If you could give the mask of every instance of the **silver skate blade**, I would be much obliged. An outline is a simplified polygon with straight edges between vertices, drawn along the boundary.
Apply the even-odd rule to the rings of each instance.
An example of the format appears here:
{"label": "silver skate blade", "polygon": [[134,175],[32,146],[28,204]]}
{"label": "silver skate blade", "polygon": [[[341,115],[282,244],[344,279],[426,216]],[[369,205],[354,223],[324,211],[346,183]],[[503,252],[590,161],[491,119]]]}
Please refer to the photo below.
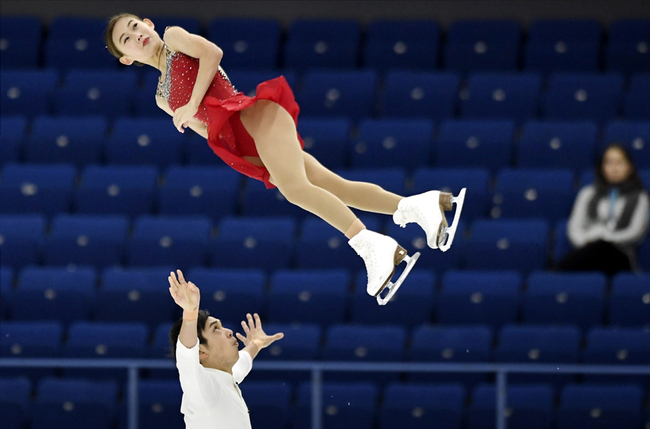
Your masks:
{"label": "silver skate blade", "polygon": [[460,192],[457,197],[451,197],[451,203],[456,204],[456,208],[453,222],[451,226],[446,229],[447,238],[445,243],[439,245],[439,249],[445,253],[451,246],[453,242],[458,224],[461,214],[464,202],[466,192],[466,188],[462,188]]}
{"label": "silver skate blade", "polygon": [[379,305],[386,305],[392,298],[400,287],[403,282],[406,278],[420,256],[419,251],[410,257],[405,257],[404,260],[407,264],[402,273],[395,283],[390,282],[386,285],[384,289],[388,289],[388,292],[384,298],[380,297],[381,293],[376,297]]}

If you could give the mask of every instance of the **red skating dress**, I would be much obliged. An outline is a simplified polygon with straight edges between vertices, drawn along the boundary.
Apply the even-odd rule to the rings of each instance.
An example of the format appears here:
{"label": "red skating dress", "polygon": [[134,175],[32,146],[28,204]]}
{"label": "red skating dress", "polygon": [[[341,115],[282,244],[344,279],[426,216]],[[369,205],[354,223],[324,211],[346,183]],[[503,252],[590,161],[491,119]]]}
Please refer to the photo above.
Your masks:
{"label": "red skating dress", "polygon": [[[257,166],[243,159],[244,156],[259,157],[254,141],[240,122],[239,112],[251,106],[259,99],[270,100],[280,105],[291,114],[296,125],[300,107],[295,101],[293,93],[286,80],[283,76],[258,84],[255,97],[249,97],[235,89],[220,65],[218,70],[197,111],[195,118],[207,125],[209,146],[223,161],[237,171],[264,183],[268,189],[276,187],[269,182],[269,171],[264,167]],[[164,80],[158,84],[157,95],[162,96],[173,111],[189,102],[198,72],[199,60],[179,52],[170,51],[165,45],[166,59],[166,71]],[[298,134],[300,145],[304,150],[304,142]]]}

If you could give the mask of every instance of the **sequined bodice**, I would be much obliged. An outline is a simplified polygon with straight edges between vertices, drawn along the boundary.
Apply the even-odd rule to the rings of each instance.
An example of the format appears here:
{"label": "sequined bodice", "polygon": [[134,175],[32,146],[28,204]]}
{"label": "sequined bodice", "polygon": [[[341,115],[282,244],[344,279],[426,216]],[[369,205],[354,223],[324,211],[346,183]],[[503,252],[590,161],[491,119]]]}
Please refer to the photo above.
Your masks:
{"label": "sequined bodice", "polygon": [[[178,108],[187,104],[190,100],[198,72],[199,64],[199,60],[179,52],[170,51],[165,45],[166,59],[166,70],[164,80],[158,84],[157,95],[162,96],[167,102],[170,108],[174,111]],[[214,97],[220,100],[224,100],[239,94],[230,81],[223,69],[219,65],[219,69],[205,95]],[[207,110],[202,100],[195,118],[206,124],[210,123]]]}

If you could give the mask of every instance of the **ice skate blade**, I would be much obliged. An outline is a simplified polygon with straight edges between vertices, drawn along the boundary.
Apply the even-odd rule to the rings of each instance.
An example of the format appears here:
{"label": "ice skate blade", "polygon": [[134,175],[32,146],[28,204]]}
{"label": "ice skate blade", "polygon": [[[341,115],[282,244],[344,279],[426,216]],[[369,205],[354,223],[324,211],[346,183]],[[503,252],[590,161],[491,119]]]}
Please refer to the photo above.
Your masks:
{"label": "ice skate blade", "polygon": [[451,246],[453,242],[458,224],[461,215],[465,197],[466,192],[466,188],[462,188],[458,196],[454,197],[452,195],[451,200],[452,204],[456,203],[456,208],[454,218],[452,225],[447,228],[443,228],[442,235],[446,234],[446,240],[444,239],[438,244],[438,248],[445,253]]}
{"label": "ice skate blade", "polygon": [[[376,297],[379,305],[386,305],[390,301],[402,284],[417,261],[421,253],[417,252],[411,257],[406,256],[403,260],[407,264],[399,278],[393,283],[389,281]],[[384,298],[380,296],[382,292],[388,288],[388,292]]]}

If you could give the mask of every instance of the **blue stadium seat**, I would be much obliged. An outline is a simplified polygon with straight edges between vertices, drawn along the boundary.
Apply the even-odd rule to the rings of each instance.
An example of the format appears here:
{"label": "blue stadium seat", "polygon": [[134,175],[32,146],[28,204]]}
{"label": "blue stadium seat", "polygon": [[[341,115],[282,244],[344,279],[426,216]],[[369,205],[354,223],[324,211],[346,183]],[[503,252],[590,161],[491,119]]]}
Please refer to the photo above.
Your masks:
{"label": "blue stadium seat", "polygon": [[363,49],[363,63],[365,67],[371,67],[378,70],[401,69],[420,69],[429,70],[437,68],[437,63],[440,34],[440,27],[435,21],[410,19],[406,20],[388,19],[379,19],[371,22],[367,28],[365,45]]}
{"label": "blue stadium seat", "polygon": [[376,300],[367,294],[367,273],[363,270],[358,273],[352,298],[352,304],[350,314],[350,322],[364,324],[382,324],[389,320],[393,323],[411,328],[430,321],[436,300],[436,278],[433,272],[419,269],[418,265],[410,274],[405,284],[391,300],[389,305],[385,307],[378,306]]}
{"label": "blue stadium seat", "polygon": [[537,117],[538,112],[542,80],[540,75],[535,73],[504,74],[488,73],[474,73],[469,76],[466,89],[461,92],[462,105],[461,110],[463,118],[482,119],[512,119],[519,123]]}
{"label": "blue stadium seat", "polygon": [[250,413],[251,422],[251,426],[260,427],[285,428],[290,421],[291,413],[291,409],[292,387],[285,382],[280,381],[270,382],[252,382],[248,381],[241,384],[242,397],[244,397]]}
{"label": "blue stadium seat", "polygon": [[53,219],[50,231],[45,241],[44,254],[44,262],[48,265],[91,265],[97,268],[123,264],[124,246],[126,241],[129,224],[128,220],[125,216],[113,215],[102,216],[82,215],[65,215],[58,216]]}
{"label": "blue stadium seat", "polygon": [[107,51],[102,35],[105,31],[106,23],[104,19],[95,18],[64,16],[57,16],[49,23],[47,39],[45,45],[45,66],[63,70],[74,68],[97,69],[116,69],[119,62]]}
{"label": "blue stadium seat", "polygon": [[[163,322],[153,329],[152,341],[149,345],[147,357],[153,359],[167,359],[171,358],[171,347],[169,335],[173,324],[172,322]],[[170,368],[154,368],[150,369],[145,372],[145,377],[150,380],[154,381],[163,380],[172,381],[178,384],[179,373],[176,367]]]}
{"label": "blue stadium seat", "polygon": [[165,31],[169,26],[179,26],[191,33],[199,35],[202,35],[201,23],[199,19],[187,16],[158,15],[154,15],[149,17],[154,24],[157,31],[163,36]]}
{"label": "blue stadium seat", "polygon": [[3,204],[0,213],[24,213],[43,214],[49,217],[62,212],[66,212],[70,210],[72,195],[76,173],[74,166],[68,164],[54,165],[6,164],[2,170],[2,181],[0,185],[0,201],[11,201],[11,204]]}
{"label": "blue stadium seat", "polygon": [[458,429],[462,427],[464,405],[467,393],[461,385],[453,384],[429,385],[392,383],[384,391],[384,401],[379,413],[379,424],[381,429],[398,429],[405,428],[422,429],[434,427],[441,429]]}
{"label": "blue stadium seat", "polygon": [[[555,418],[554,401],[555,397],[553,388],[549,385],[544,384],[524,385],[508,385],[507,392],[507,420],[508,428],[515,429],[551,429]],[[496,390],[494,385],[480,385],[473,391],[471,404],[469,408],[468,417],[469,426],[475,429],[492,429],[496,418]]]}
{"label": "blue stadium seat", "polygon": [[[522,326],[512,324],[503,326],[499,333],[499,342],[494,352],[494,360],[498,362],[535,363],[555,363],[578,364],[581,341],[581,333],[577,326],[521,325]],[[573,382],[576,378],[574,374],[528,374],[516,373],[508,375],[509,382],[516,383],[550,383],[560,387],[568,382]]]}
{"label": "blue stadium seat", "polygon": [[609,143],[622,143],[631,153],[635,164],[638,169],[650,168],[650,121],[643,122],[629,121],[612,121],[606,125],[602,142],[603,150]]}
{"label": "blue stadium seat", "polygon": [[59,78],[58,71],[53,69],[39,69],[35,70],[14,70],[10,71],[4,70],[0,71],[0,109],[3,115],[23,115],[29,118],[50,113],[52,97]]}
{"label": "blue stadium seat", "polygon": [[0,117],[0,165],[10,162],[18,162],[22,160],[23,143],[26,137],[27,121],[25,117],[21,116],[3,116]]}
{"label": "blue stadium seat", "polygon": [[[331,427],[365,429],[371,429],[375,427],[374,422],[379,394],[376,384],[368,382],[327,382],[322,384],[322,405],[321,414],[323,418],[323,427]],[[312,386],[310,382],[299,384],[297,391],[297,405],[295,410],[294,427],[304,428],[309,427],[311,420],[311,406]]]}
{"label": "blue stadium seat", "polygon": [[559,219],[568,217],[575,197],[573,186],[574,175],[573,171],[566,169],[552,169],[547,170],[535,169],[511,169],[507,168],[499,171],[496,178],[496,187],[493,200],[494,204],[491,213],[492,217],[511,218],[524,218],[541,217],[553,222]]}
{"label": "blue stadium seat", "polygon": [[244,217],[240,218],[226,217],[218,223],[218,236],[210,242],[210,261],[212,266],[227,268],[260,268],[269,272],[277,269],[288,268],[292,261],[296,223],[293,219],[285,217],[255,217]]}
{"label": "blue stadium seat", "polygon": [[283,195],[278,188],[271,189],[267,189],[263,183],[257,180],[250,178],[244,178],[245,185],[243,192],[243,215],[247,217],[286,217],[296,221],[300,221],[312,215],[311,213],[294,204],[290,203]]}
{"label": "blue stadium seat", "polygon": [[96,164],[100,162],[108,125],[105,117],[97,116],[51,117],[43,116],[35,119],[32,124],[31,133],[25,143],[25,162],[42,164],[53,163],[69,163],[81,167],[90,164]]}
{"label": "blue stadium seat", "polygon": [[[401,361],[403,357],[406,338],[406,329],[396,325],[381,325],[363,326],[351,325],[332,325],[327,330],[323,358],[329,360],[367,362],[378,361],[386,361],[390,362]],[[372,374],[377,378],[386,374]],[[343,373],[347,379],[352,375]]]}
{"label": "blue stadium seat", "polygon": [[[300,236],[296,244],[296,255],[297,267],[303,269],[336,269],[341,268],[353,273],[364,269],[364,263],[347,243],[347,238],[339,231],[321,219],[308,218],[302,223]],[[377,231],[379,226],[374,217],[363,221],[369,230]]]}
{"label": "blue stadium seat", "polygon": [[619,273],[612,280],[612,287],[610,297],[608,304],[608,319],[609,325],[628,327],[635,327],[650,326],[650,312],[647,311],[647,307],[650,302],[650,274]]}
{"label": "blue stadium seat", "polygon": [[0,268],[0,320],[9,320],[9,312],[10,304],[14,291],[14,271],[9,265],[2,265]]}
{"label": "blue stadium seat", "polygon": [[573,247],[568,238],[567,233],[567,227],[568,219],[563,219],[558,221],[554,229],[554,235],[552,245],[552,256],[553,264],[556,264],[573,249]]}
{"label": "blue stadium seat", "polygon": [[623,106],[623,111],[625,118],[633,120],[647,120],[650,115],[650,74],[646,73],[640,73],[633,75],[630,79],[630,86],[624,95]]}
{"label": "blue stadium seat", "polygon": [[163,322],[172,322],[175,318],[177,307],[169,295],[167,278],[172,269],[161,268],[132,268],[124,269],[118,268],[105,270],[101,277],[101,287],[97,293],[97,298],[93,313],[95,321],[118,322],[140,322],[147,323],[152,328]]}
{"label": "blue stadium seat", "polygon": [[[33,358],[55,358],[60,356],[61,345],[63,336],[63,327],[59,321],[3,321],[0,325],[0,357],[24,359]],[[0,377],[28,377],[32,382],[45,376],[53,376],[56,372],[55,368],[8,368],[0,368]]]}
{"label": "blue stadium seat", "polygon": [[[211,166],[222,167],[226,165],[212,150],[208,144],[206,139],[198,134],[192,133],[187,136],[186,145],[186,160],[187,165],[196,166]],[[168,120],[171,120],[171,117],[167,116]]]}
{"label": "blue stadium seat", "polygon": [[186,279],[196,284],[202,292],[204,305],[218,318],[225,322],[237,323],[245,319],[247,313],[260,313],[265,296],[264,288],[266,283],[266,274],[258,269],[234,269],[230,268],[220,269],[195,268],[185,273]]}
{"label": "blue stadium seat", "polygon": [[578,385],[570,384],[563,388],[560,395],[560,403],[557,413],[557,429],[578,429],[599,427],[606,428],[629,429],[636,429],[640,426],[643,393],[640,387],[628,385],[612,386],[605,386],[598,384],[586,384]]}
{"label": "blue stadium seat", "polygon": [[347,271],[340,269],[336,270],[276,270],[270,278],[270,289],[267,303],[269,319],[275,323],[297,324],[306,323],[314,323],[322,326],[343,323],[345,315],[350,281],[350,276]]}
{"label": "blue stadium seat", "polygon": [[252,18],[218,18],[210,21],[207,30],[207,38],[216,44],[223,50],[224,62],[224,67],[231,68],[264,69],[275,69],[278,65],[281,32],[280,23],[274,19]]}
{"label": "blue stadium seat", "polygon": [[76,320],[88,319],[91,313],[91,309],[95,296],[95,287],[97,276],[95,269],[90,267],[71,268],[45,267],[31,267],[23,268],[18,277],[18,286],[12,300],[12,314],[15,320],[57,320],[66,324]]}
{"label": "blue stadium seat", "polygon": [[[142,323],[118,323],[78,321],[71,324],[68,330],[67,340],[63,346],[63,351],[62,355],[68,358],[85,358],[108,359],[118,358],[141,359],[146,357],[147,343],[149,332],[147,326]],[[119,381],[126,381],[127,377],[126,371],[121,368],[99,370],[95,368],[64,368],[63,375],[67,377],[82,377],[90,379],[115,379]]]}
{"label": "blue stadium seat", "polygon": [[39,65],[39,59],[41,40],[43,32],[41,21],[37,16],[2,16],[0,19],[0,68],[5,69],[36,69]]}
{"label": "blue stadium seat", "polygon": [[288,31],[288,38],[284,48],[284,66],[291,69],[302,70],[312,68],[321,68],[351,69],[356,68],[361,34],[360,23],[355,20],[339,19],[296,19],[291,22]]}
{"label": "blue stadium seat", "polygon": [[0,378],[0,411],[3,417],[3,427],[6,429],[21,429],[25,424],[31,401],[31,391],[32,385],[28,378],[20,377],[12,377],[10,378]]}
{"label": "blue stadium seat", "polygon": [[462,214],[462,220],[468,221],[487,216],[487,206],[489,194],[490,180],[490,175],[488,169],[478,168],[459,168],[455,169],[447,168],[437,168],[435,169],[417,169],[414,173],[412,177],[413,186],[411,190],[412,194],[418,194],[432,190],[439,190],[457,195],[463,187],[467,188],[467,192]]}
{"label": "blue stadium seat", "polygon": [[[142,429],[172,429],[184,426],[183,414],[178,411],[182,400],[182,391],[178,380],[141,380],[138,384],[138,427]],[[128,425],[127,410],[127,402],[126,397],[122,404],[120,418],[120,429],[127,429]],[[124,391],[129,387],[125,386]]]}
{"label": "blue stadium seat", "polygon": [[348,142],[351,132],[352,124],[349,119],[339,118],[325,118],[321,119],[315,118],[305,118],[301,117],[298,126],[298,131],[305,144],[305,150],[312,155],[323,165],[331,170],[340,169],[347,166],[348,150]]}
{"label": "blue stadium seat", "polygon": [[[115,70],[71,70],[66,73],[63,87],[55,92],[54,105],[55,113],[60,116],[95,115],[101,115],[112,118],[132,115],[132,96],[135,92],[137,76],[135,71]],[[153,103],[153,93],[150,101]]]}
{"label": "blue stadium seat", "polygon": [[151,166],[89,166],[82,172],[82,179],[75,195],[75,205],[77,213],[94,214],[123,214],[132,218],[144,214],[150,214],[153,210],[154,197],[157,187],[158,173],[155,167]]}
{"label": "blue stadium seat", "polygon": [[567,73],[556,73],[550,77],[545,102],[542,109],[545,118],[555,120],[594,120],[601,124],[616,118],[622,101],[624,79],[620,73],[593,74]]}
{"label": "blue stadium seat", "polygon": [[201,215],[210,217],[214,222],[225,216],[231,216],[235,214],[237,207],[238,190],[241,177],[239,173],[227,167],[216,168],[212,167],[172,166],[164,174],[165,181],[159,192],[159,199],[160,213],[164,215]]}
{"label": "blue stadium seat", "polygon": [[602,35],[601,23],[594,20],[580,19],[564,19],[550,20],[546,19],[533,21],[528,28],[528,41],[525,47],[524,60],[526,70],[533,70],[542,72],[546,74],[559,71],[597,72],[599,68],[600,51]]}
{"label": "blue stadium seat", "polygon": [[397,117],[420,118],[439,120],[449,119],[453,117],[456,110],[459,85],[459,78],[457,74],[446,72],[437,73],[408,70],[394,70],[386,73],[384,89],[380,93],[380,112],[382,117]]}
{"label": "blue stadium seat", "polygon": [[[279,70],[273,68],[263,69],[254,69],[252,70],[248,68],[242,69],[238,68],[233,70],[229,68],[226,70],[231,81],[237,90],[251,97],[255,95],[257,87],[260,83],[282,76],[285,78],[290,87],[295,92],[297,80],[297,73],[294,71],[285,69]],[[238,30],[237,35],[242,33]]]}
{"label": "blue stadium seat", "polygon": [[442,287],[438,304],[438,323],[447,324],[486,324],[495,329],[507,323],[516,323],[521,293],[521,276],[513,271],[492,272],[488,271],[447,271],[442,277]]}
{"label": "blue stadium seat", "polygon": [[496,220],[480,220],[474,221],[471,227],[472,237],[468,240],[466,248],[466,268],[482,270],[517,270],[525,275],[531,271],[545,268],[547,254],[549,225],[546,220],[527,219],[519,220],[498,219]]}
{"label": "blue stadium seat", "polygon": [[518,55],[520,47],[521,31],[519,23],[513,20],[459,20],[454,22],[449,26],[444,54],[444,63],[446,69],[459,71],[465,73],[476,70],[503,71],[516,71],[518,64]]}
{"label": "blue stadium seat", "polygon": [[412,172],[416,167],[425,167],[430,164],[431,150],[433,144],[434,124],[432,120],[424,119],[366,119],[359,122],[356,137],[352,144],[351,167],[356,169],[363,168],[391,168],[398,167]]}
{"label": "blue stadium seat", "polygon": [[518,147],[517,166],[521,168],[570,168],[577,172],[593,167],[595,160],[596,141],[599,129],[596,123],[592,121],[574,121],[570,122],[554,121],[530,121],[523,124]]}
{"label": "blue stadium seat", "polygon": [[650,46],[650,20],[646,19],[621,19],[611,23],[609,27],[609,35],[607,43],[605,47],[605,62],[606,70],[628,73],[647,71],[650,67],[650,55],[648,54]]}
{"label": "blue stadium seat", "polygon": [[76,427],[90,427],[100,429],[110,429],[113,420],[118,392],[118,384],[114,381],[93,381],[84,379],[56,378],[47,378],[38,383],[31,414],[32,418],[31,428],[36,429],[60,429]]}
{"label": "blue stadium seat", "polygon": [[17,270],[26,265],[38,264],[40,262],[45,233],[46,224],[46,220],[43,216],[37,215],[0,215],[0,249],[2,260],[2,264]]}
{"label": "blue stadium seat", "polygon": [[[586,364],[600,364],[626,366],[635,365],[646,365],[650,360],[650,333],[642,328],[630,328],[594,327],[586,334],[586,346],[583,353],[583,359]],[[650,375],[616,375],[584,374],[584,382],[605,383],[609,384],[616,383],[633,383],[641,385],[650,386]]]}
{"label": "blue stadium seat", "polygon": [[487,168],[493,172],[502,167],[510,165],[512,156],[514,125],[513,121],[499,120],[486,121],[470,120],[450,120],[441,122],[438,140],[435,146],[435,165],[442,168],[459,167],[465,168],[474,167]]}
{"label": "blue stadium seat", "polygon": [[106,161],[110,164],[145,164],[154,165],[161,169],[174,164],[180,164],[186,136],[174,130],[172,122],[167,118],[119,118],[114,122],[113,131],[106,142]]}
{"label": "blue stadium seat", "polygon": [[210,236],[211,224],[208,218],[195,216],[155,217],[144,215],[135,220],[130,242],[127,246],[127,259],[129,264],[133,266],[159,266],[166,265],[187,268],[193,266],[202,266],[206,263],[207,259]]}
{"label": "blue stadium seat", "polygon": [[[423,325],[413,330],[410,347],[407,353],[408,360],[414,362],[439,362],[443,363],[484,362],[491,362],[493,336],[492,331],[488,325],[459,326],[447,325]],[[409,373],[408,380],[416,382],[462,382],[464,386],[469,388],[479,382],[487,381],[487,373]]]}
{"label": "blue stadium seat", "polygon": [[305,73],[303,86],[296,93],[296,100],[300,106],[302,115],[320,117],[347,117],[355,121],[373,114],[374,102],[377,80],[377,72],[373,70],[331,71],[309,71]]}
{"label": "blue stadium seat", "polygon": [[593,326],[602,325],[605,295],[605,289],[607,285],[607,280],[603,273],[566,273],[534,272],[528,278],[528,286],[523,299],[523,319],[525,323],[538,324],[571,324],[576,325],[585,330]]}
{"label": "blue stadium seat", "polygon": [[134,112],[136,117],[164,118],[171,122],[171,116],[159,107],[158,106],[155,100],[155,95],[161,74],[158,70],[150,69],[142,72],[141,85],[135,88],[134,92],[131,94]]}

